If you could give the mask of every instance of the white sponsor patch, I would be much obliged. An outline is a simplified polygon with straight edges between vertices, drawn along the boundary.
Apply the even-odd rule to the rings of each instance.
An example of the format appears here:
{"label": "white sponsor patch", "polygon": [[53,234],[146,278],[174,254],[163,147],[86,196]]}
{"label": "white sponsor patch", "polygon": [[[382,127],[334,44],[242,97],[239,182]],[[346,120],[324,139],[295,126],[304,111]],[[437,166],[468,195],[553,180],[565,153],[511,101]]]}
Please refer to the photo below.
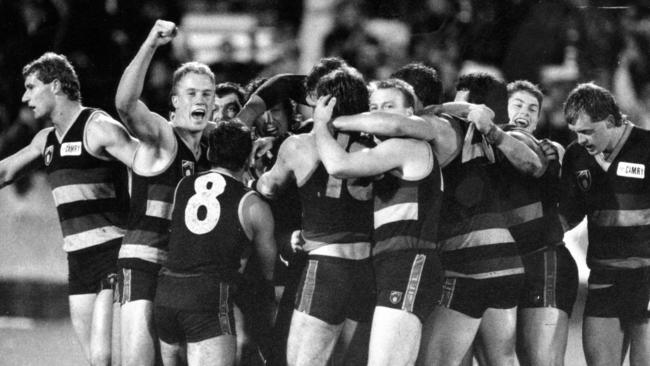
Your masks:
{"label": "white sponsor patch", "polygon": [[645,164],[639,164],[623,162],[619,162],[617,170],[617,175],[619,176],[640,179],[645,179]]}
{"label": "white sponsor patch", "polygon": [[61,146],[60,155],[63,156],[80,156],[82,151],[82,143],[80,142],[69,142],[67,143],[63,143]]}

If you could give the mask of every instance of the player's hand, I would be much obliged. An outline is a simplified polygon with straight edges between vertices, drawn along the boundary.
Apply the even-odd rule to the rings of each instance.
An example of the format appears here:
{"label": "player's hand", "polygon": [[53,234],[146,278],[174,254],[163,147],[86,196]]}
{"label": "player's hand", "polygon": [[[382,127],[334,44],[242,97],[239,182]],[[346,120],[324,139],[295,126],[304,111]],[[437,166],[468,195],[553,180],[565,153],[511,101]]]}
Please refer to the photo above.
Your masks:
{"label": "player's hand", "polygon": [[495,115],[493,111],[488,107],[482,104],[478,105],[473,104],[469,106],[469,113],[467,114],[467,118],[471,123],[475,124],[476,128],[483,134],[488,133],[494,124],[493,121]]}
{"label": "player's hand", "polygon": [[158,19],[152,28],[149,34],[148,39],[156,47],[164,45],[170,42],[176,36],[177,32],[177,28],[176,24],[172,22]]}
{"label": "player's hand", "polygon": [[261,157],[266,154],[271,154],[267,156],[270,158],[274,157],[270,151],[272,149],[277,138],[273,136],[268,136],[266,137],[260,137],[253,141],[252,153],[251,154],[252,158],[257,158]]}
{"label": "player's hand", "polygon": [[313,116],[314,123],[315,127],[318,125],[325,125],[331,120],[334,106],[336,105],[336,98],[329,95],[325,95],[320,97],[317,101],[314,109]]}
{"label": "player's hand", "polygon": [[557,149],[552,142],[548,139],[542,139],[539,144],[539,145],[545,156],[549,161],[554,160],[559,160],[559,154]]}
{"label": "player's hand", "polygon": [[305,243],[301,230],[296,230],[292,232],[290,242],[291,248],[292,248],[294,252],[304,251],[303,247]]}

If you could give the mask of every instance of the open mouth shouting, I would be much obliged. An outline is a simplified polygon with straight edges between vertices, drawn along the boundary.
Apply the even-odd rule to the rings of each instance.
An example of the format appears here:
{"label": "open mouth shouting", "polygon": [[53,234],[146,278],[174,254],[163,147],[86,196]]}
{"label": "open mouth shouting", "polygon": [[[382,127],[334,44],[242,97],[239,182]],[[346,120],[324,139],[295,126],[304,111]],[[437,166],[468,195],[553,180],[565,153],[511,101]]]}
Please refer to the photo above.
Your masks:
{"label": "open mouth shouting", "polygon": [[528,120],[524,118],[515,118],[514,122],[517,127],[523,128],[527,128],[530,124]]}
{"label": "open mouth shouting", "polygon": [[195,107],[191,112],[190,114],[193,120],[203,120],[205,117],[207,113],[207,111],[205,107]]}

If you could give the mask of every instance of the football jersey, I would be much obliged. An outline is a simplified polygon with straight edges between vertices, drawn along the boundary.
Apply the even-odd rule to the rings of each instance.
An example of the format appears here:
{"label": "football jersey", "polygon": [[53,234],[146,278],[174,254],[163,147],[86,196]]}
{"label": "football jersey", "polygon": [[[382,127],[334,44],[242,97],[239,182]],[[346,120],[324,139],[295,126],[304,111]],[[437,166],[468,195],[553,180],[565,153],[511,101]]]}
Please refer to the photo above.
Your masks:
{"label": "football jersey", "polygon": [[172,207],[175,187],[181,179],[207,169],[209,165],[205,156],[205,148],[198,160],[180,137],[174,131],[177,147],[175,156],[166,169],[160,173],[152,176],[141,175],[134,171],[132,175],[131,204],[128,220],[127,229],[119,255],[118,263],[123,266],[145,270],[149,269],[157,272],[159,265],[166,261]]}
{"label": "football jersey", "polygon": [[562,170],[562,177],[566,187],[560,203],[560,210],[570,223],[578,223],[586,214],[587,218],[589,245],[587,255],[587,264],[591,269],[614,268],[637,268],[650,266],[650,177],[644,171],[650,163],[650,132],[626,123],[622,137],[607,160],[598,161],[576,142],[567,147]]}
{"label": "football jersey", "polygon": [[47,136],[43,154],[45,166],[59,218],[64,239],[63,250],[71,252],[103,244],[119,244],[124,234],[129,202],[128,193],[128,177],[126,167],[121,163],[91,154],[87,149],[85,139],[85,129],[88,122],[95,113],[106,113],[98,109],[84,108],[59,141],[54,128]]}
{"label": "football jersey", "polygon": [[374,183],[374,230],[373,237],[374,241],[373,256],[378,256],[400,250],[416,249],[436,249],[438,226],[442,196],[443,183],[439,165],[430,144],[423,142],[417,142],[427,144],[430,164],[423,178],[416,180],[409,180],[387,173],[380,179]]}
{"label": "football jersey", "polygon": [[[323,164],[319,162],[317,168],[299,189],[302,208],[302,233],[305,240],[304,250],[310,251],[328,244],[339,244],[365,242],[370,242],[372,227],[372,214],[373,210],[372,193],[372,182],[370,178],[354,179],[340,179],[329,175]],[[345,151],[354,151],[370,146],[372,142],[362,139],[354,138],[350,135],[340,133],[336,138],[345,140]]]}
{"label": "football jersey", "polygon": [[[515,243],[502,212],[498,186],[501,163],[492,163],[490,157],[479,150],[482,136],[476,132],[470,141],[465,141],[463,145],[472,144],[471,149],[464,145],[462,149],[473,152],[466,157],[462,154],[453,159],[443,170],[446,188],[444,192],[440,218],[439,240],[443,265],[446,275],[478,279],[493,278],[524,273],[523,265]],[[468,130],[468,122],[454,117],[445,118],[455,118],[464,136]]]}

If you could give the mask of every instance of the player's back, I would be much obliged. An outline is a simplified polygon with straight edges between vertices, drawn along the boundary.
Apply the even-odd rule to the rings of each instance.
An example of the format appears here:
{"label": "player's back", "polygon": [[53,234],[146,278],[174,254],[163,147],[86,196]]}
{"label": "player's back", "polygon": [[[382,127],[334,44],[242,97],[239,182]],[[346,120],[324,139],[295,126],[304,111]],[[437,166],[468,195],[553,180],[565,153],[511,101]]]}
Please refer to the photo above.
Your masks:
{"label": "player's back", "polygon": [[[306,241],[305,250],[309,251],[328,244],[337,244],[369,242],[372,229],[372,213],[373,209],[372,196],[372,180],[368,178],[360,179],[340,179],[329,175],[320,160],[315,169],[303,184],[299,184],[299,191],[302,207],[302,223],[303,235]],[[346,134],[340,134],[336,137],[344,143],[346,151],[354,151],[372,145],[368,139]]]}

